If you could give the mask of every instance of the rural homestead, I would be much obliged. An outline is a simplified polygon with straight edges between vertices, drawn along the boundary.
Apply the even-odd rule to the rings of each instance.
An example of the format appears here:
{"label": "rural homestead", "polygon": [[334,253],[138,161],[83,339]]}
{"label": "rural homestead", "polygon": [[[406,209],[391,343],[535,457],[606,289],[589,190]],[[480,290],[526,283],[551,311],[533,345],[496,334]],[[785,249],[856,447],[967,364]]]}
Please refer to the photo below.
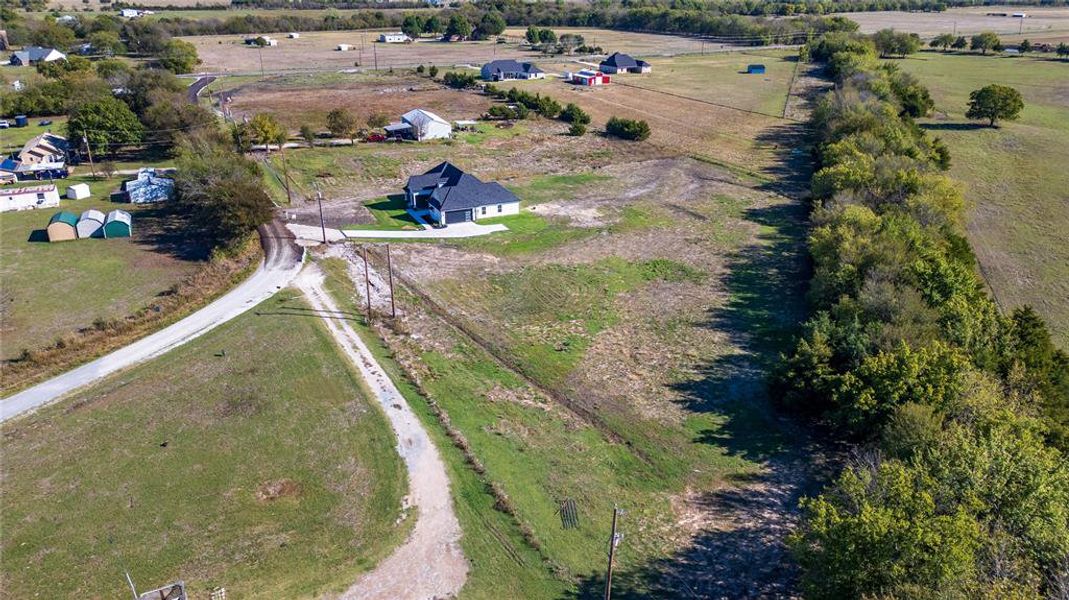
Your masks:
{"label": "rural homestead", "polygon": [[443,162],[422,174],[410,177],[403,189],[408,207],[419,213],[426,214],[432,223],[446,225],[518,214],[520,209],[520,201],[514,194],[496,182],[485,182],[447,162]]}

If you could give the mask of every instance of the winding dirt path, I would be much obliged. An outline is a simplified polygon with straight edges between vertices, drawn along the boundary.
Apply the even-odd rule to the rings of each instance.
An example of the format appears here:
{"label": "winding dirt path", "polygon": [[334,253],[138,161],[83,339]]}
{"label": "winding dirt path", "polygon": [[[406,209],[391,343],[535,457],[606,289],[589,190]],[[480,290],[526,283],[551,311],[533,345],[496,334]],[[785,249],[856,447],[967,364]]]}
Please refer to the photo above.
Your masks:
{"label": "winding dirt path", "polygon": [[412,600],[453,597],[467,581],[468,565],[459,544],[461,529],[453,509],[449,478],[437,449],[415,414],[324,288],[322,271],[315,265],[310,263],[294,281],[316,312],[320,314],[338,345],[360,372],[386,414],[398,439],[397,449],[405,463],[409,478],[408,504],[417,508],[417,521],[408,540],[373,570],[365,574],[340,597],[344,600],[369,599],[395,600],[400,599]]}

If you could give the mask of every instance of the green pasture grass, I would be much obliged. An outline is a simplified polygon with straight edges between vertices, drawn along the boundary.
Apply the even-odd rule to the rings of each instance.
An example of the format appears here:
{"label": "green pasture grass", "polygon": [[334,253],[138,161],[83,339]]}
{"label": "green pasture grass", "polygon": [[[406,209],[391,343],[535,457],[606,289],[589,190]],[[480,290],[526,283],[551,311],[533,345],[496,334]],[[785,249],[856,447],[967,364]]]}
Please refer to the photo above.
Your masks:
{"label": "green pasture grass", "polygon": [[[951,176],[964,184],[968,207],[968,232],[986,278],[1000,304],[1006,309],[1029,303],[1046,318],[1060,347],[1069,349],[1069,244],[1064,243],[1069,225],[1069,171],[1065,167],[1065,157],[1069,155],[1069,65],[1043,56],[1007,57],[931,52],[923,52],[907,60],[892,61],[903,69],[918,76],[931,91],[938,113],[920,123],[949,145],[952,158]],[[992,83],[1012,86],[1022,93],[1026,105],[1018,121],[1003,122],[997,129],[964,118],[970,92]]]}
{"label": "green pasture grass", "polygon": [[4,425],[2,569],[6,596],[32,598],[46,586],[52,596],[120,597],[127,593],[124,569],[142,590],[180,579],[186,582],[190,597],[205,597],[216,585],[241,598],[306,598],[331,596],[345,589],[407,536],[414,514],[399,522],[407,478],[387,421],[320,321],[293,290],[285,290],[248,313],[152,361],[116,375],[40,412]]}
{"label": "green pasture grass", "polygon": [[[71,183],[88,183],[91,191],[91,198],[80,200],[62,199],[58,208],[0,213],[0,281],[4,287],[3,336],[2,358],[14,358],[24,349],[35,349],[51,343],[56,337],[92,325],[95,320],[121,318],[139,309],[196,269],[200,261],[174,255],[171,249],[158,246],[140,230],[141,216],[156,211],[158,207],[110,202],[109,197],[127,176],[98,180],[84,174],[55,182],[61,195]],[[51,215],[61,210],[79,214],[90,207],[106,212],[118,208],[132,213],[134,234],[131,238],[78,240],[53,244],[41,240]]]}

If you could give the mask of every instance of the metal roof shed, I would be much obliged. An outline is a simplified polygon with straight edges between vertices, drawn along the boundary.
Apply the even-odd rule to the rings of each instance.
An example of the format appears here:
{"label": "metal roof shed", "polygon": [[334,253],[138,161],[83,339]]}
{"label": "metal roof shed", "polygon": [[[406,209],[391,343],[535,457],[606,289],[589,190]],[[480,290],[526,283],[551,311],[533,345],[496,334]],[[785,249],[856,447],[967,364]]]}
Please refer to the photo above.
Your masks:
{"label": "metal roof shed", "polygon": [[113,210],[107,214],[103,228],[103,233],[105,238],[131,237],[132,232],[132,218],[129,212],[119,210]]}
{"label": "metal roof shed", "polygon": [[53,242],[73,240],[77,239],[76,226],[79,218],[74,214],[66,211],[56,212],[51,218],[46,230],[49,241]]}
{"label": "metal roof shed", "polygon": [[80,217],[76,226],[77,235],[79,239],[83,239],[93,237],[103,237],[103,228],[105,220],[105,214],[100,210],[90,209],[83,212]]}

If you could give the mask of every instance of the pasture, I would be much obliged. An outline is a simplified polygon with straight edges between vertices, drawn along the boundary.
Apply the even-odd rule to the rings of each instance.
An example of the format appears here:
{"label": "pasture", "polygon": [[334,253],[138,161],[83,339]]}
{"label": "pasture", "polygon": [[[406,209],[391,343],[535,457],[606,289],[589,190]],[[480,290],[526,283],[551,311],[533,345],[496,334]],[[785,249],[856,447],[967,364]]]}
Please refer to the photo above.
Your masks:
{"label": "pasture", "polygon": [[337,351],[330,335],[294,292],[286,290],[252,311],[151,362],[108,378],[66,401],[4,426],[2,571],[5,597],[32,598],[46,585],[52,597],[120,597],[128,593],[123,573],[126,569],[142,591],[178,579],[186,580],[191,598],[206,598],[211,587],[222,586],[233,596],[245,598],[324,597],[343,590],[405,537],[410,523],[400,506],[408,485],[391,430],[376,403],[367,401],[360,379]]}
{"label": "pasture", "polygon": [[[858,23],[862,33],[871,33],[888,27],[901,31],[915,33],[926,39],[934,37],[942,33],[953,33],[966,36],[986,31],[992,31],[1002,35],[1025,33],[1034,34],[1069,33],[1069,7],[1045,7],[1014,5],[1000,6],[984,6],[952,8],[942,12],[904,12],[888,11],[840,13],[845,17]],[[1023,19],[1006,16],[987,16],[993,12],[1010,14],[1024,11],[1029,16]]]}
{"label": "pasture", "polygon": [[[158,207],[111,203],[108,195],[119,187],[124,177],[97,180],[86,174],[57,182],[61,195],[69,184],[82,182],[90,184],[91,197],[83,200],[62,199],[59,208],[0,213],[0,277],[3,281],[2,311],[3,359],[15,358],[24,349],[34,350],[100,320],[119,319],[149,304],[152,300],[195,271],[206,256],[187,240],[180,239],[169,218]],[[61,209],[78,214],[90,208],[109,211],[118,207],[133,214],[133,238],[93,239],[51,244],[43,235],[51,215]]]}
{"label": "pasture", "polygon": [[[287,39],[284,34],[270,34],[279,40],[278,46],[259,48],[244,45],[242,35],[196,36],[185,38],[196,46],[202,62],[197,71],[236,74],[257,74],[261,72],[261,57],[263,72],[278,73],[360,68],[382,70],[414,67],[420,64],[444,66],[463,65],[479,65],[496,58],[510,58],[540,61],[542,55],[523,46],[523,29],[509,29],[505,34],[509,43],[498,43],[493,40],[449,43],[427,38],[406,44],[377,43],[378,31],[360,31],[303,32],[299,39]],[[588,44],[601,46],[607,52],[622,51],[641,57],[692,54],[726,48],[722,45],[703,43],[697,39],[678,36],[625,32],[583,28],[553,28],[559,34],[571,33],[582,35]],[[344,52],[337,49],[338,44],[351,44],[353,49]],[[549,62],[567,61],[570,57],[550,57]]]}
{"label": "pasture", "polygon": [[[938,112],[921,125],[950,144],[952,159],[951,176],[964,183],[969,204],[967,230],[985,277],[1004,310],[1030,303],[1048,322],[1058,345],[1069,349],[1069,246],[1065,242],[1065,233],[1069,228],[1069,176],[1064,159],[1069,153],[1069,64],[1040,57],[987,57],[926,52],[895,64],[919,77],[931,90]],[[1010,85],[1022,93],[1026,106],[1018,121],[1003,122],[997,130],[964,119],[970,92],[991,83]]]}

